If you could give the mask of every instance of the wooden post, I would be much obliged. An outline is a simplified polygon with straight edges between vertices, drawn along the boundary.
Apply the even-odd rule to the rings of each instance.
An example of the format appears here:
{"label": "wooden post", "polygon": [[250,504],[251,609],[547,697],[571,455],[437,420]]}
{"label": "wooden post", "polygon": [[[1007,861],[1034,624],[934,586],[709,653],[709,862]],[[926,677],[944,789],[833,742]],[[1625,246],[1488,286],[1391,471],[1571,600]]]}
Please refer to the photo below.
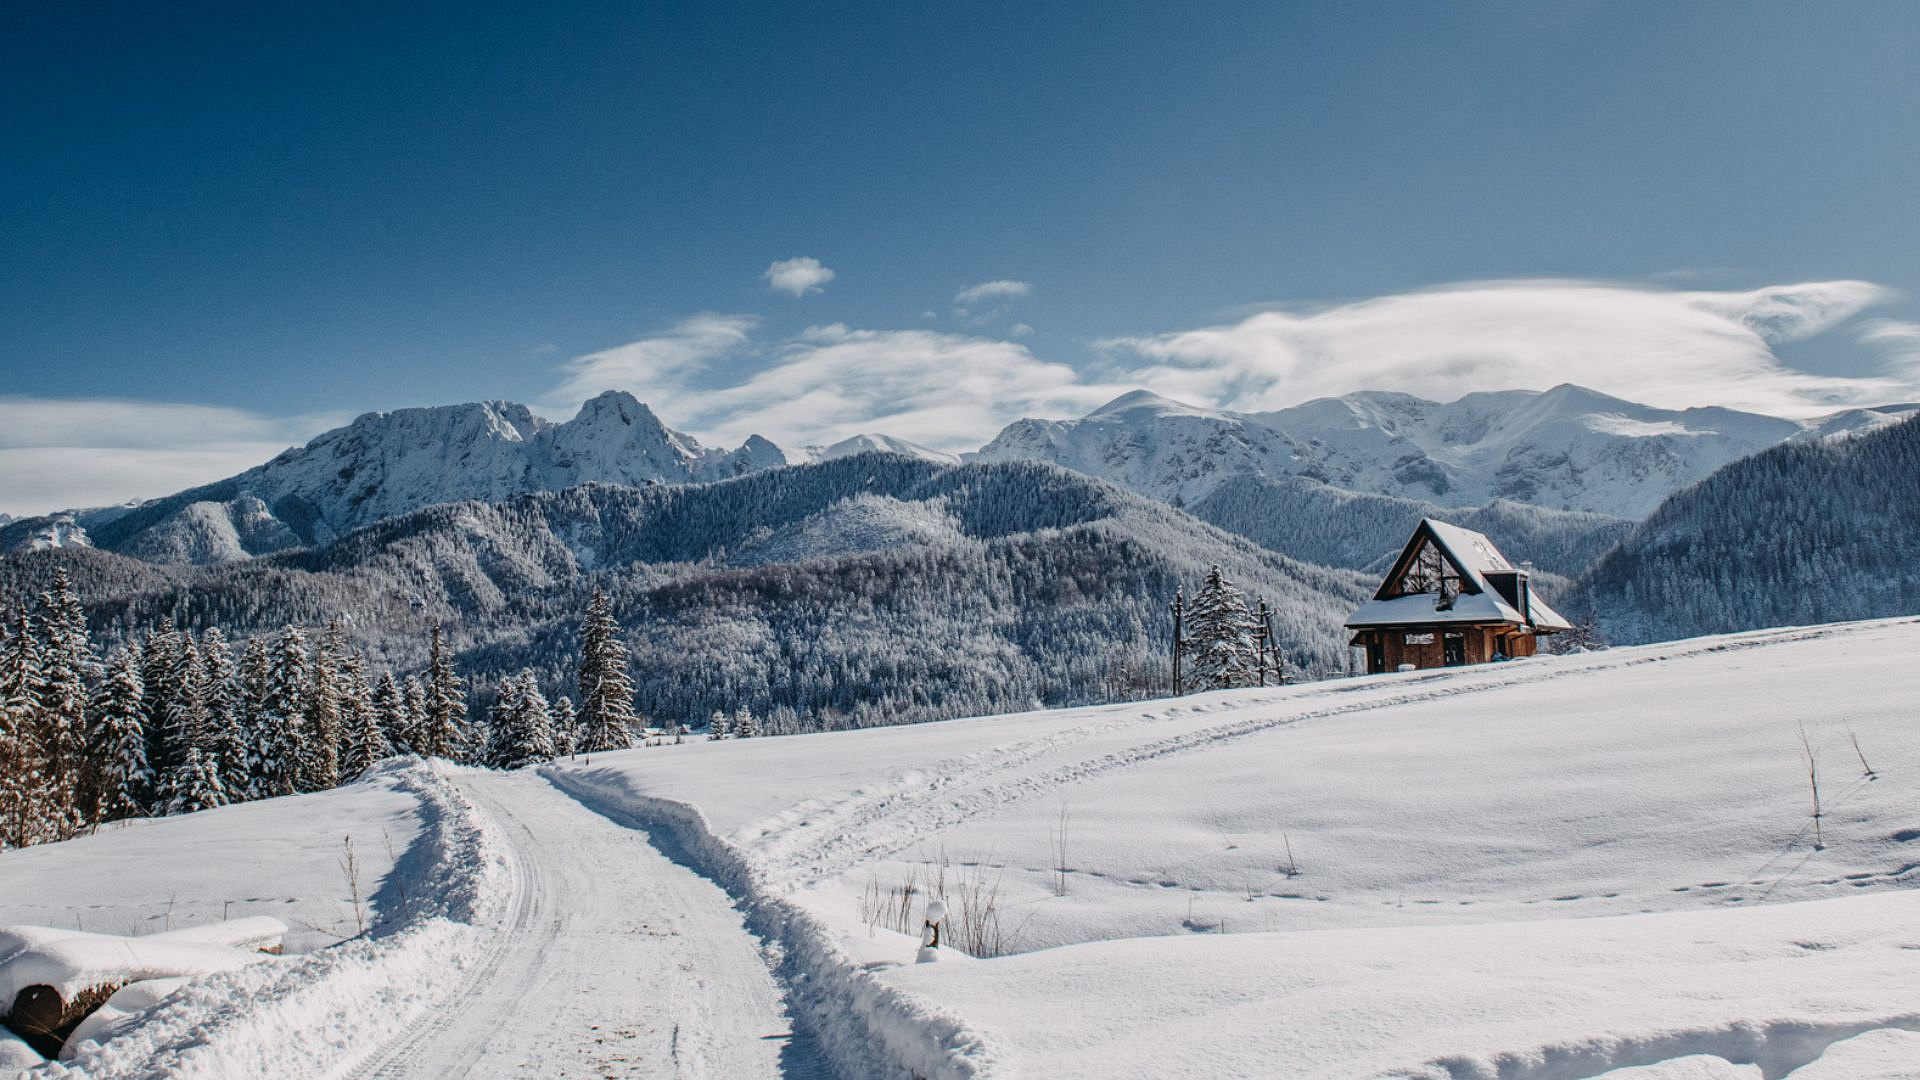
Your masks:
{"label": "wooden post", "polygon": [[1172,696],[1181,695],[1181,657],[1183,642],[1183,591],[1177,591],[1175,600],[1172,605],[1173,623],[1172,652]]}
{"label": "wooden post", "polygon": [[1268,603],[1263,598],[1259,601],[1256,630],[1258,683],[1259,687],[1265,687],[1268,655],[1270,644],[1270,621]]}

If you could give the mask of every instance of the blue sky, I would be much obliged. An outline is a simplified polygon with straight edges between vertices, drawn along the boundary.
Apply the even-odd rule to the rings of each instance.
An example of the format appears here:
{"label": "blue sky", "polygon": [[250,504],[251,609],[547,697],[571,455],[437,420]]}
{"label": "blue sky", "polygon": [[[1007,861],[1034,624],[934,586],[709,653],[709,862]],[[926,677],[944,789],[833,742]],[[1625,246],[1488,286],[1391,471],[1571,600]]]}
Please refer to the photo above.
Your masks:
{"label": "blue sky", "polygon": [[1718,402],[1789,411],[1920,394],[1920,219],[1912,192],[1920,163],[1920,7],[1909,4],[1564,4],[551,5],[552,11],[459,5],[13,5],[0,15],[0,361],[0,511],[152,495],[230,472],[351,413],[407,405],[512,397],[562,417],[584,392],[620,385],[655,403],[666,421],[724,442],[752,430],[802,442],[874,427],[952,447],[978,444],[1014,415],[1073,413],[1133,384],[1212,405],[1258,408],[1369,386],[1433,394],[1574,380],[1669,406]]}

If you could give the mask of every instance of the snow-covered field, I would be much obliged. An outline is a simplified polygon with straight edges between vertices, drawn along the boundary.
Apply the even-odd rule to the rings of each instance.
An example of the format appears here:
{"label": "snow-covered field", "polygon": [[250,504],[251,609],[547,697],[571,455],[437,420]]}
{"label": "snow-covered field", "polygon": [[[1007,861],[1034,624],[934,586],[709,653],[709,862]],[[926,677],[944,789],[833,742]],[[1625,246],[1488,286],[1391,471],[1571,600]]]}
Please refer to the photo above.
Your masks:
{"label": "snow-covered field", "polygon": [[[1762,1065],[1772,1077],[1841,1034],[1920,1021],[1920,937],[1893,929],[1920,916],[1920,895],[1895,891],[1920,880],[1920,621],[1908,619],[1766,632],[1492,666],[790,740],[700,744],[555,766],[560,782],[599,801],[706,826],[753,872],[752,887],[812,914],[852,961],[911,960],[906,941],[870,929],[870,896],[945,871],[949,884],[997,891],[998,926],[1015,959],[886,971],[879,979],[964,1022],[943,1036],[948,1052],[1029,1075],[1577,1076],[1704,1051]],[[1820,768],[1823,846],[1816,850],[1802,723]],[[1788,1049],[1769,1025],[1811,1033]]]}
{"label": "snow-covered field", "polygon": [[[490,899],[455,912],[423,910],[347,946],[198,980],[160,1006],[153,1020],[73,1063],[74,1075],[126,1075],[149,1052],[230,1076],[270,1031],[316,1074],[359,1066],[362,1075],[505,1074],[515,1062],[539,1075],[812,1073],[822,1057],[844,1075],[1573,1077],[1920,1077],[1920,859],[1920,619],[1764,632],[1490,666],[838,734],[649,747],[506,776],[399,764],[354,788],[118,829],[83,841],[0,856],[0,919],[122,932],[209,917],[229,899],[265,898],[289,924],[340,925],[342,836],[352,831],[370,880],[388,871],[380,828],[392,835],[401,870],[372,886],[377,923],[403,883],[432,875]],[[997,939],[1004,957],[914,966],[914,937],[929,882],[946,881],[950,939]],[[1823,813],[1816,843],[1802,725],[1817,765]],[[378,1023],[346,1004],[368,992],[387,1009]]]}

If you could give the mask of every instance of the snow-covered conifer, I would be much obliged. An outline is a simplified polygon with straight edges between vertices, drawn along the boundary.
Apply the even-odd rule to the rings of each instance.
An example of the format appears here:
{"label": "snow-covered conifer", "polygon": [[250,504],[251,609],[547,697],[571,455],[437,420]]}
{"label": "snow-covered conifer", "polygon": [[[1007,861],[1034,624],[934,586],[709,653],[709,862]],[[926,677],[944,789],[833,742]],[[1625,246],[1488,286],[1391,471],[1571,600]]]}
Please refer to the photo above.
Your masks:
{"label": "snow-covered conifer", "polygon": [[228,801],[241,801],[247,798],[251,774],[248,762],[249,742],[246,734],[240,680],[230,647],[223,633],[215,626],[204,633],[199,651],[200,671],[197,689],[200,696],[199,709],[204,727],[202,742],[203,753],[214,767]]}
{"label": "snow-covered conifer", "polygon": [[578,740],[578,729],[574,706],[570,697],[562,695],[552,701],[551,707],[556,757],[576,753]]}
{"label": "snow-covered conifer", "polygon": [[56,569],[50,589],[41,595],[35,624],[40,633],[39,654],[41,668],[40,721],[46,792],[52,801],[52,821],[59,836],[67,836],[80,822],[77,804],[77,785],[83,765],[88,703],[88,682],[97,664],[92,653],[85,616],[64,568]]}
{"label": "snow-covered conifer", "polygon": [[762,733],[758,719],[749,708],[742,706],[736,710],[733,716],[731,725],[734,735],[739,738],[759,737]]}
{"label": "snow-covered conifer", "polygon": [[280,736],[268,719],[267,704],[272,684],[272,661],[265,638],[257,636],[248,640],[243,650],[239,676],[239,723],[245,747],[241,763],[228,779],[228,789],[236,799],[261,798],[267,796],[267,763],[278,751]]}
{"label": "snow-covered conifer", "polygon": [[88,741],[87,795],[89,820],[104,822],[142,815],[150,803],[153,779],[146,761],[147,745],[144,729],[143,694],[140,659],[134,649],[117,651],[108,664],[105,680],[91,719]]}
{"label": "snow-covered conifer", "polygon": [[309,658],[304,632],[297,626],[286,625],[269,650],[266,687],[256,720],[255,745],[260,764],[257,774],[263,796],[289,795],[297,791],[306,738],[305,722]]}
{"label": "snow-covered conifer", "polygon": [[732,719],[725,711],[715,710],[710,716],[708,724],[708,739],[717,741],[728,737],[732,732]]}
{"label": "snow-covered conifer", "polygon": [[454,670],[441,625],[436,624],[432,631],[425,694],[425,716],[415,739],[416,751],[426,756],[457,758],[463,750],[464,728],[467,713],[463,683]]}
{"label": "snow-covered conifer", "polygon": [[484,764],[497,769],[515,769],[551,759],[555,756],[551,719],[547,702],[538,687],[536,678],[529,669],[503,680],[490,719],[490,732],[484,756]]}
{"label": "snow-covered conifer", "polygon": [[0,847],[23,847],[41,840],[50,803],[46,788],[45,765],[39,717],[42,688],[38,641],[30,616],[22,611],[0,651]]}
{"label": "snow-covered conifer", "polygon": [[[373,697],[367,685],[364,658],[357,652],[343,659],[340,668],[340,683],[342,710],[342,732],[340,756],[340,778],[343,782],[357,779],[370,767],[393,754],[392,748],[382,727]],[[397,686],[392,686],[392,696],[397,702],[399,695]],[[382,686],[393,685],[389,675]]]}
{"label": "snow-covered conifer", "polygon": [[197,745],[190,745],[183,761],[172,770],[165,786],[167,798],[164,811],[169,814],[181,814],[226,805],[229,799],[220,782],[219,771]]}
{"label": "snow-covered conifer", "polygon": [[1210,568],[1202,588],[1195,593],[1185,610],[1184,647],[1187,664],[1187,687],[1199,690],[1222,689],[1253,685],[1257,679],[1258,661],[1254,620],[1243,595],[1227,580],[1218,565]]}
{"label": "snow-covered conifer", "polygon": [[298,787],[303,791],[312,792],[330,789],[340,783],[339,761],[342,718],[340,664],[346,652],[343,630],[338,620],[333,620],[323,633],[308,669],[304,715],[304,738],[300,750]]}
{"label": "snow-covered conifer", "polygon": [[372,693],[372,713],[391,754],[404,754],[413,752],[410,744],[411,724],[406,696],[395,676],[391,671],[383,673]]}
{"label": "snow-covered conifer", "polygon": [[425,685],[417,675],[408,675],[402,686],[405,715],[406,741],[411,753],[426,754],[422,747],[422,735],[427,721],[428,709],[428,698]]}
{"label": "snow-covered conifer", "polygon": [[581,697],[578,751],[582,753],[628,748],[632,745],[635,722],[632,685],[627,670],[628,653],[606,592],[596,588],[590,601],[580,630],[581,656],[578,685]]}

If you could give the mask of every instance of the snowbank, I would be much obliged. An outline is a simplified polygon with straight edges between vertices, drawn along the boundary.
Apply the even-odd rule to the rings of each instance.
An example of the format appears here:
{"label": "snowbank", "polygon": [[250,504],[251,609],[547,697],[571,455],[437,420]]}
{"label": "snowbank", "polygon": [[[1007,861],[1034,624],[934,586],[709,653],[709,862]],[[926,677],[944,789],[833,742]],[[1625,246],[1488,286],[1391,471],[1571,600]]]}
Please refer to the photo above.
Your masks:
{"label": "snowbank", "polygon": [[910,966],[885,971],[880,978],[957,1010],[1004,1050],[1019,1075],[1054,1077],[1386,1076],[1436,1080],[1561,1080],[1703,1054],[1779,1077],[1822,1056],[1830,1044],[1871,1030],[1920,1027],[1920,894],[1907,892],[1742,909],[1482,925],[1136,939],[1072,946],[969,965]]}
{"label": "snowbank", "polygon": [[380,890],[392,907],[374,933],[323,950],[196,978],[167,994],[138,1021],[119,1028],[108,1041],[80,1044],[66,1061],[44,1065],[42,1075],[53,1077],[241,1076],[335,1076],[413,1023],[466,978],[514,889],[495,827],[446,780],[444,763],[404,759],[379,767],[372,779],[418,800],[422,828]]}

